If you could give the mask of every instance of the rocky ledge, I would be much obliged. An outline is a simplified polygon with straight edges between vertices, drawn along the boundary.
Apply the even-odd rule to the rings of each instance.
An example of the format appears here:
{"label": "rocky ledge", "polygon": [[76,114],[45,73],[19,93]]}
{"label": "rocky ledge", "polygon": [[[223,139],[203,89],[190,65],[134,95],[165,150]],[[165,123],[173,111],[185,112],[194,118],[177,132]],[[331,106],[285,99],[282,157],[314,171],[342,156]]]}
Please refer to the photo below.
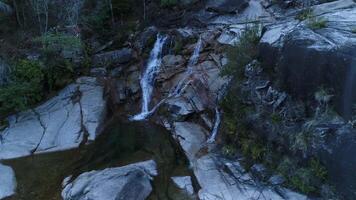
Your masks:
{"label": "rocky ledge", "polygon": [[95,78],[91,77],[82,77],[75,82],[64,89],[56,96],[38,107],[9,117],[8,120],[9,126],[0,133],[0,159],[8,159],[21,157],[41,153],[50,152],[69,149],[77,147],[81,144],[95,140],[99,132],[99,127],[105,116],[106,106],[103,94],[103,88]]}

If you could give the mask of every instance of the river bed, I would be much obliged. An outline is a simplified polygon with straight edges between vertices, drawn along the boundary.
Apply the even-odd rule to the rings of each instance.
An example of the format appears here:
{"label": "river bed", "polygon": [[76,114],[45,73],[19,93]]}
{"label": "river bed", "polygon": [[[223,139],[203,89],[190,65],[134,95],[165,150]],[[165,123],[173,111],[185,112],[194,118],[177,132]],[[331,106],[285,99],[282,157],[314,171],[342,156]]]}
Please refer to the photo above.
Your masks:
{"label": "river bed", "polygon": [[162,127],[146,122],[124,122],[117,118],[110,120],[103,133],[94,143],[80,147],[81,148],[66,151],[35,155],[23,158],[3,161],[3,163],[12,167],[15,172],[18,186],[16,195],[5,200],[61,200],[61,185],[64,178],[72,175],[77,176],[82,173],[87,171],[104,169],[110,167],[118,167],[133,163],[152,159],[156,161],[158,168],[159,175],[154,177],[153,186],[153,191],[148,200],[163,200],[170,199],[175,200],[192,199],[175,187],[171,180],[171,176],[187,176],[192,175],[184,156],[168,132]]}

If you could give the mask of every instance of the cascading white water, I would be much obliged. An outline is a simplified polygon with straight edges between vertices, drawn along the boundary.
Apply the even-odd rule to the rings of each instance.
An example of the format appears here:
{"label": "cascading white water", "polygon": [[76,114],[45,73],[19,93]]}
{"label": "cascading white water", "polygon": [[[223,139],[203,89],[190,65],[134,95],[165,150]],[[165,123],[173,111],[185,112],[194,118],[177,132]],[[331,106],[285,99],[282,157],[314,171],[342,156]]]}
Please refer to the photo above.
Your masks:
{"label": "cascading white water", "polygon": [[221,115],[219,110],[217,106],[215,109],[215,121],[213,129],[210,137],[207,142],[208,143],[214,143],[216,139],[221,121]]}
{"label": "cascading white water", "polygon": [[161,57],[163,46],[168,37],[164,36],[158,34],[157,39],[151,52],[147,67],[140,81],[141,88],[142,92],[142,102],[141,113],[137,114],[130,119],[136,121],[147,119],[145,118],[153,112],[149,111],[149,106],[156,76],[159,71],[159,70],[161,63]]}
{"label": "cascading white water", "polygon": [[[200,36],[199,39],[195,46],[194,52],[193,53],[188,63],[187,71],[186,72],[184,76],[179,82],[172,94],[169,96],[179,96],[182,92],[184,88],[186,88],[187,83],[185,83],[188,78],[193,74],[194,70],[194,66],[198,61],[200,53],[202,46],[202,40]],[[188,83],[190,83],[189,80]]]}

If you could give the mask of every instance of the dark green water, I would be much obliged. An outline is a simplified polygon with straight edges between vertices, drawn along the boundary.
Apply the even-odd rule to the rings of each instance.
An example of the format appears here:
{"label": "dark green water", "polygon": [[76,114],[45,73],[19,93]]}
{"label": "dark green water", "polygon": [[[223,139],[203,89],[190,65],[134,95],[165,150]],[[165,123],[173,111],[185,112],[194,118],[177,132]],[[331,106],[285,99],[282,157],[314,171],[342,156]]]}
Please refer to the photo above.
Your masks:
{"label": "dark green water", "polygon": [[128,122],[122,122],[118,119],[113,119],[108,125],[106,129],[96,142],[78,149],[60,152],[38,155],[12,160],[4,161],[4,164],[12,166],[16,174],[18,186],[17,191],[17,195],[6,200],[61,200],[61,184],[64,178],[70,175],[77,176],[86,171],[103,169],[109,167],[118,167],[137,162],[154,159],[158,166],[159,176],[154,178],[153,186],[154,190],[149,199],[152,200],[177,200],[190,199],[174,187],[170,179],[171,176],[178,176],[191,175],[182,153],[178,149],[167,131],[163,128],[149,123],[141,122],[134,123]]}

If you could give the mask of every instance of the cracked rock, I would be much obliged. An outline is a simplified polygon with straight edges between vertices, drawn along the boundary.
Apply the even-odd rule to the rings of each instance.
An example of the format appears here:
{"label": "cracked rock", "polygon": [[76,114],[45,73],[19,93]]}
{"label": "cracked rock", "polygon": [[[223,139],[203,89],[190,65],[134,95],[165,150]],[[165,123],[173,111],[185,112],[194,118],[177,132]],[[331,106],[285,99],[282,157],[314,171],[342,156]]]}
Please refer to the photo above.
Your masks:
{"label": "cracked rock", "polygon": [[69,183],[67,178],[65,181],[64,188],[62,192],[62,198],[65,200],[70,200],[74,199],[79,200],[120,200],[145,200],[150,194],[152,190],[151,181],[153,176],[157,176],[156,163],[152,160],[148,161],[132,164],[126,166],[114,168],[109,168],[99,171],[92,171],[81,174],[76,179]]}
{"label": "cracked rock", "polygon": [[0,147],[0,159],[11,159],[30,155],[34,153],[40,153],[64,150],[78,147],[86,138],[90,141],[94,140],[98,134],[98,127],[103,120],[105,115],[105,101],[103,97],[103,87],[99,85],[95,78],[89,77],[82,77],[75,82],[64,89],[56,96],[34,109],[19,113],[8,118],[9,125],[4,131],[0,133],[3,137]]}

